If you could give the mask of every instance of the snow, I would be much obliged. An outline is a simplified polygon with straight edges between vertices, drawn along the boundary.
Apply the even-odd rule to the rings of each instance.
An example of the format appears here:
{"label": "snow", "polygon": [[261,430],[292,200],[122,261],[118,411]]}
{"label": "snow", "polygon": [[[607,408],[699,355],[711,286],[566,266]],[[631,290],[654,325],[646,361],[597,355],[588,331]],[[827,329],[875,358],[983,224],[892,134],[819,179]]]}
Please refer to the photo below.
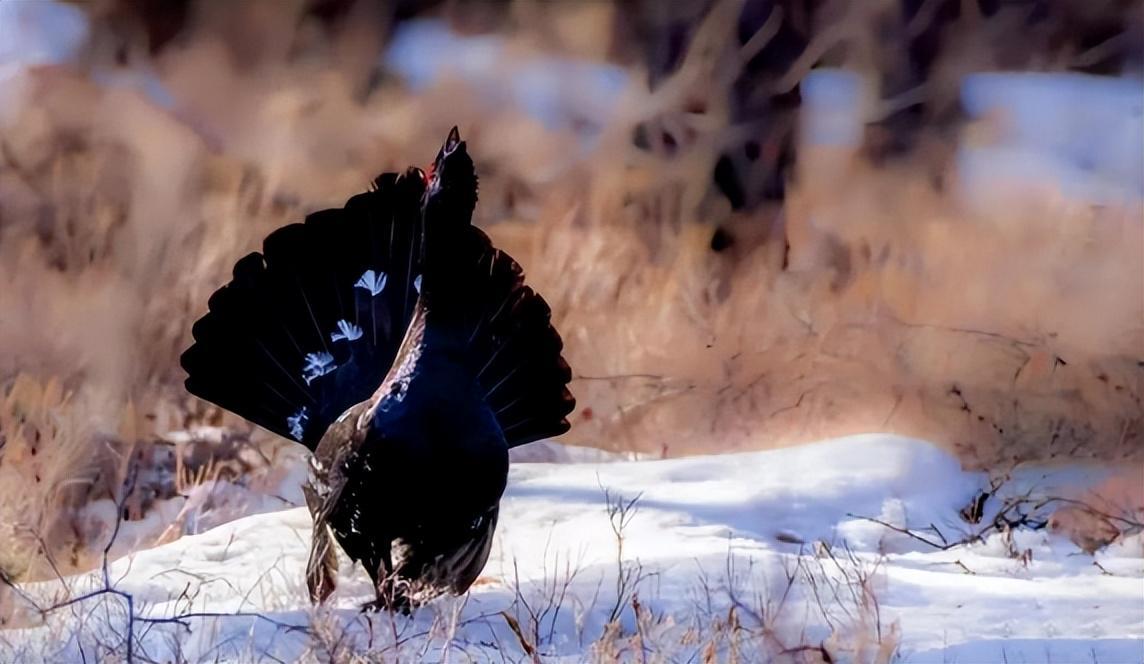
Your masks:
{"label": "snow", "polygon": [[[987,209],[1050,195],[1062,200],[1105,205],[1129,205],[1139,209],[1144,199],[1144,82],[1135,76],[1115,77],[1060,73],[1016,72],[975,72],[962,78],[960,99],[970,127],[959,141],[955,166],[959,182],[958,193],[972,208]],[[858,148],[863,142],[866,124],[877,116],[878,103],[867,81],[859,72],[821,67],[810,72],[801,83],[800,139],[806,147]]]}
{"label": "snow", "polygon": [[858,73],[839,69],[821,68],[810,71],[800,85],[802,103],[800,109],[801,139],[805,145],[830,145],[856,148],[862,143],[870,105],[870,95],[866,81]]}
{"label": "snow", "polygon": [[503,110],[515,108],[538,120],[549,130],[568,128],[591,134],[608,121],[629,81],[628,71],[621,67],[600,62],[545,56],[526,56],[513,52],[503,38],[495,35],[463,36],[452,31],[440,20],[423,19],[404,22],[396,30],[383,57],[384,65],[402,77],[413,90],[422,90],[450,77],[458,78],[482,94],[489,103]]}
{"label": "snow", "polygon": [[1144,186],[1144,173],[1141,169],[1140,145],[1144,145],[1144,86],[1139,79],[1069,74],[1026,73],[980,73],[967,76],[962,83],[963,106],[971,117],[980,118],[992,113],[1005,113],[1005,137],[1015,144],[1040,148],[1081,165],[1107,164],[1110,173],[1139,186]]}
{"label": "snow", "polygon": [[39,2],[0,2],[0,126],[6,125],[25,103],[28,90],[27,71],[37,67],[59,65],[73,61],[88,38],[90,27],[85,12],[75,6],[51,0]]}
{"label": "snow", "polygon": [[90,27],[87,15],[82,9],[71,4],[52,0],[41,0],[34,2],[9,1],[0,2],[0,65],[17,64],[27,65],[64,63],[74,59],[88,37]]}
{"label": "snow", "polygon": [[[385,657],[502,659],[528,659],[504,614],[514,616],[545,661],[581,661],[596,652],[616,602],[618,574],[632,579],[642,618],[636,619],[629,590],[622,590],[619,643],[639,628],[645,648],[671,661],[701,660],[711,625],[726,617],[734,595],[741,624],[755,629],[751,615],[766,615],[786,645],[823,643],[845,661],[873,661],[863,640],[900,638],[896,651],[903,662],[1139,662],[1144,655],[1144,548],[1140,534],[1116,543],[1092,557],[1050,530],[1017,530],[1012,544],[1032,554],[1028,563],[1012,558],[1001,534],[943,551],[860,517],[868,516],[936,538],[931,525],[952,541],[974,530],[957,512],[990,483],[985,474],[963,471],[950,455],[922,441],[884,435],[863,435],[781,450],[663,460],[594,458],[574,450],[556,456],[551,441],[537,447],[559,463],[514,462],[489,565],[466,598],[439,600],[408,617],[358,613],[357,606],[373,597],[367,577],[343,560],[332,608],[311,610],[303,583],[311,522],[304,507],[251,515],[115,561],[109,571],[117,589],[133,596],[137,615],[158,618],[189,612],[260,614],[188,619],[189,630],[174,624],[135,624],[139,650],[156,659],[251,661],[266,657],[288,661],[329,651],[315,648],[315,637],[285,626],[298,624]],[[53,656],[79,661],[78,643],[91,655],[96,639],[110,640],[126,619],[120,598],[105,598],[112,611],[78,611],[44,625],[7,633],[7,646],[28,662],[38,643],[52,644]],[[1115,469],[1073,465],[1022,469],[987,503],[985,524],[1003,497],[1097,487]],[[622,557],[607,505],[639,498],[625,518]],[[740,652],[748,659],[765,657],[758,637]],[[95,577],[68,580],[75,593],[99,585]],[[26,588],[40,598],[59,590],[53,582]],[[784,603],[785,571],[802,569]],[[543,612],[549,598],[563,595],[560,611]],[[532,631],[525,603],[543,617]],[[860,580],[871,596],[852,592]],[[301,470],[283,481],[296,484]],[[276,494],[297,496],[285,486]]]}
{"label": "snow", "polygon": [[54,0],[0,0],[0,127],[10,124],[20,111],[34,104],[30,99],[35,77],[55,68],[77,72],[83,70],[91,81],[108,90],[121,90],[136,93],[153,105],[171,111],[178,111],[176,101],[150,63],[135,63],[129,66],[104,67],[82,62],[92,29],[89,13],[76,4]]}
{"label": "snow", "polygon": [[1137,203],[1144,197],[1144,80],[1134,77],[1106,77],[1064,73],[988,72],[969,75],[962,80],[962,105],[971,119],[989,122],[988,140],[963,142],[958,155],[958,170],[964,194],[972,200],[991,201],[1004,192],[1043,191],[1047,182],[1064,198],[1102,204]]}

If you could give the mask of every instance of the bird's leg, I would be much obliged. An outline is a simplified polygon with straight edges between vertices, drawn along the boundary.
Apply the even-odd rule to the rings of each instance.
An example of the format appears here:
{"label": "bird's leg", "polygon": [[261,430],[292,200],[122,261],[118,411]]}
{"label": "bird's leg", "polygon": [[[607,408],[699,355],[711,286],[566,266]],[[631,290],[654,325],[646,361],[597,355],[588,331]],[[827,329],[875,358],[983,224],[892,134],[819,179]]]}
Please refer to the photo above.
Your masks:
{"label": "bird's leg", "polygon": [[404,615],[410,615],[413,607],[408,596],[408,582],[403,579],[399,579],[396,571],[388,571],[385,564],[381,564],[376,579],[375,589],[377,597],[374,601],[365,603],[361,607],[362,612],[375,612],[383,610],[394,612],[400,612]]}
{"label": "bird's leg", "polygon": [[303,492],[314,521],[312,533],[312,543],[307,568],[306,579],[311,601],[316,604],[324,602],[336,587],[337,558],[330,532],[321,507],[321,500],[312,486],[308,483],[303,486]]}
{"label": "bird's leg", "polygon": [[307,567],[306,578],[311,600],[315,604],[324,602],[336,587],[337,558],[329,532],[329,528],[323,523],[315,523],[313,529],[312,545]]}
{"label": "bird's leg", "polygon": [[378,599],[369,602],[363,603],[360,607],[361,612],[366,613],[380,612],[384,610],[392,612],[399,612],[403,615],[408,616],[412,613],[412,605],[404,595],[400,595],[395,597],[386,597],[379,595]]}

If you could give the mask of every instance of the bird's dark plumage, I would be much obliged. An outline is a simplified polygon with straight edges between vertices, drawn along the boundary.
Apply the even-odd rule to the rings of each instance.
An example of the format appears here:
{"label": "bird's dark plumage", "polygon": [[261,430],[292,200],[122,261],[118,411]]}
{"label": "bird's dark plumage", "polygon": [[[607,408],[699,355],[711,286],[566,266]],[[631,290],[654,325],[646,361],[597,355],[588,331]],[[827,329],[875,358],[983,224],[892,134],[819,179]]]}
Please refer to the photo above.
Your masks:
{"label": "bird's dark plumage", "polygon": [[376,178],[374,190],[351,198],[342,209],[323,210],[269,235],[262,250],[237,262],[232,281],[210,297],[208,313],[193,326],[194,345],[183,354],[187,390],[314,450],[312,473],[304,492],[316,523],[307,580],[315,602],[334,590],[335,542],[370,573],[378,590],[377,606],[409,608],[444,592],[464,593],[486,563],[506,481],[509,447],[566,432],[574,400],[566,387],[571,375],[545,301],[524,284],[521,267],[470,223],[477,196],[476,173],[465,146],[454,128],[437,158],[430,176],[415,168]]}

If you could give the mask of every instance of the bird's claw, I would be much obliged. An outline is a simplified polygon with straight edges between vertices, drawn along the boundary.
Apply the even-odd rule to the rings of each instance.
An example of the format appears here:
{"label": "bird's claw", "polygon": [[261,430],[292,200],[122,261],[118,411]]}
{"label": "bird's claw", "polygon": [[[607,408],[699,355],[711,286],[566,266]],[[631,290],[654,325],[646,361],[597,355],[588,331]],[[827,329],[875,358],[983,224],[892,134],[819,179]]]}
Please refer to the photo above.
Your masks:
{"label": "bird's claw", "polygon": [[403,598],[398,598],[392,601],[386,598],[379,598],[372,601],[361,604],[359,609],[363,613],[372,613],[386,611],[395,612],[399,612],[403,615],[407,616],[411,615],[412,607],[409,601]]}

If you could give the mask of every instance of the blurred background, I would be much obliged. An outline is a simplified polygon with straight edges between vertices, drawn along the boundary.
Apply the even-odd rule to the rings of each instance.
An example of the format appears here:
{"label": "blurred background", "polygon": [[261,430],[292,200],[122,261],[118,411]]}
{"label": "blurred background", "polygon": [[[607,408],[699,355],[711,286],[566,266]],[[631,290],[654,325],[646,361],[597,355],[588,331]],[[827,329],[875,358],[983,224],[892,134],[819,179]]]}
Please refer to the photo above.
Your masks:
{"label": "blurred background", "polygon": [[115,494],[133,457],[176,472],[180,486],[155,478],[140,482],[130,519],[151,518],[147,506],[228,462],[238,476],[256,466],[271,474],[285,443],[183,392],[178,359],[209,296],[269,231],[363,191],[378,173],[429,163],[449,128],[458,124],[481,175],[476,222],[523,265],[530,282],[551,303],[575,376],[571,444],[661,456],[769,448],[856,432],[883,431],[925,438],[956,452],[967,468],[999,468],[1025,461],[1086,458],[1141,463],[1144,449],[1144,8],[1138,0],[804,0],[479,2],[382,0],[0,0],[0,506],[6,570],[29,570],[49,550],[57,567],[83,567],[84,507]]}

